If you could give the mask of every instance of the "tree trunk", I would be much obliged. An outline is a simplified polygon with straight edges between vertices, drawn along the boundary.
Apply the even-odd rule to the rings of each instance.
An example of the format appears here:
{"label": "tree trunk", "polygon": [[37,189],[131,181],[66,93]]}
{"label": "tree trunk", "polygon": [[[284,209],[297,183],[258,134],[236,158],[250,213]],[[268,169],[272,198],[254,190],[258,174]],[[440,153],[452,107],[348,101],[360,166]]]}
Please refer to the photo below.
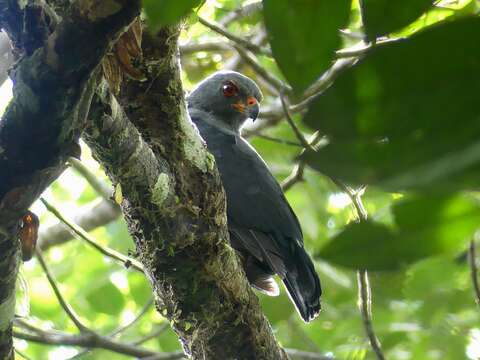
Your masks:
{"label": "tree trunk", "polygon": [[208,153],[188,116],[181,86],[177,41],[178,27],[166,27],[156,36],[143,33],[143,57],[136,70],[123,63],[123,71],[137,76],[137,80],[108,79],[114,92],[118,84],[117,99],[110,91],[97,66],[121,30],[133,20],[139,9],[139,3],[125,0],[99,1],[82,0],[76,2],[61,16],[64,20],[56,25],[54,11],[42,3],[36,4],[51,21],[41,21],[33,33],[19,34],[20,28],[11,13],[26,14],[19,7],[0,0],[0,22],[12,35],[20,61],[15,71],[15,96],[0,125],[0,310],[0,351],[4,358],[12,357],[11,322],[13,315],[12,301],[18,261],[17,239],[18,221],[35,199],[65,168],[65,161],[70,156],[78,156],[77,140],[85,128],[84,138],[122,196],[122,210],[155,294],[159,312],[168,318],[179,337],[186,353],[197,359],[281,359],[287,356],[278,345],[243,272],[234,250],[229,246],[225,209],[225,197],[213,157]]}

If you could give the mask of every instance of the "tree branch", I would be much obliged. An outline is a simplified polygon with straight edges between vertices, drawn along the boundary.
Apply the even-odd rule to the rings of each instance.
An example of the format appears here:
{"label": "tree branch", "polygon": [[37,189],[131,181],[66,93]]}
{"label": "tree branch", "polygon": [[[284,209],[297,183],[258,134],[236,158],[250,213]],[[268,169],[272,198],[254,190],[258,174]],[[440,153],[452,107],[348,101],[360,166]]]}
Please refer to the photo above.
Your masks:
{"label": "tree branch", "polygon": [[283,94],[281,94],[280,97],[281,102],[285,117],[287,121],[294,133],[301,145],[307,150],[312,150],[313,152],[313,148],[310,144],[305,138],[295,123],[290,115],[286,101]]}
{"label": "tree branch", "polygon": [[376,335],[374,330],[372,321],[371,300],[371,290],[369,282],[368,275],[366,270],[359,270],[357,273],[358,288],[359,294],[358,296],[359,300],[359,307],[361,312],[365,330],[371,346],[378,360],[385,360],[379,339]]}
{"label": "tree branch", "polygon": [[67,219],[52,205],[43,198],[40,198],[42,202],[48,210],[64,224],[74,233],[104,255],[122,263],[127,268],[131,267],[136,270],[143,273],[144,271],[142,264],[136,260],[125,255],[115,250],[99,244],[84,230],[80,227]]}
{"label": "tree branch", "polygon": [[[99,335],[94,333],[85,333],[77,335],[74,335],[58,332],[53,333],[45,332],[38,334],[33,334],[14,330],[13,334],[17,338],[39,343],[53,345],[74,346],[78,346],[86,348],[99,348],[109,350],[121,354],[142,358],[156,354],[155,352],[132,345],[116,341],[108,337]],[[178,359],[183,357],[183,354],[179,353],[174,353],[170,359]]]}
{"label": "tree branch", "polygon": [[[380,342],[374,330],[372,318],[371,304],[372,302],[371,290],[367,271],[362,269],[357,271],[358,295],[358,303],[362,317],[365,331],[371,346],[378,360],[386,360],[382,350]],[[352,203],[356,210],[359,221],[367,221],[368,215],[361,198],[366,188],[363,186],[359,189],[355,190],[338,179],[331,179],[342,191],[348,195],[352,202]]]}
{"label": "tree branch", "polygon": [[227,27],[231,23],[240,19],[247,17],[256,12],[261,11],[262,7],[262,1],[251,3],[240,7],[234,10],[223,16],[219,22],[220,26]]}
{"label": "tree branch", "polygon": [[[292,171],[288,177],[282,182],[281,186],[283,191],[285,192],[287,191],[298,182],[303,181],[304,170],[306,165],[304,161],[300,160],[294,167]],[[311,136],[309,140],[304,140],[308,143],[308,148],[313,149],[318,145],[322,138],[321,134],[317,131]],[[299,155],[300,157],[307,148],[303,148]]]}
{"label": "tree branch", "polygon": [[73,157],[68,160],[71,165],[80,175],[84,177],[89,184],[97,193],[99,195],[105,200],[111,201],[111,195],[112,191],[111,188],[98,179],[98,177],[87,168],[81,161]]}
{"label": "tree branch", "polygon": [[221,25],[219,24],[215,24],[201,17],[198,17],[199,22],[210,29],[228,39],[248,50],[258,53],[266,54],[272,56],[270,51],[247,40],[241,37],[237,36],[230,32]]}
{"label": "tree branch", "polygon": [[88,332],[90,331],[81,321],[78,317],[73,309],[66,301],[61,293],[59,288],[48,267],[45,261],[41,252],[37,250],[36,253],[37,258],[56,296],[59,303],[65,312],[75,325],[80,332]]}
{"label": "tree branch", "polygon": [[[105,225],[119,218],[121,211],[118,205],[109,200],[103,200],[93,205],[87,205],[79,210],[71,221],[87,232],[89,232],[97,228]],[[53,246],[59,245],[69,241],[74,238],[71,231],[62,223],[60,222],[43,229],[40,226],[39,240],[38,238],[37,247],[44,251],[49,249]]]}
{"label": "tree branch", "polygon": [[[35,32],[27,33],[22,20],[30,7],[20,8],[17,1],[0,0],[0,24],[7,32],[21,57],[12,76],[15,84],[14,97],[0,123],[0,242],[0,359],[13,359],[11,324],[14,313],[14,291],[19,257],[17,236],[19,220],[37,197],[65,168],[66,159],[78,152],[77,140],[85,123],[85,118],[93,91],[91,75],[109,46],[119,33],[139,12],[139,1],[113,0],[106,6],[101,2],[80,0],[72,4],[67,17],[52,30],[46,23],[36,24]],[[40,9],[47,16],[51,11],[45,4]],[[28,41],[33,39],[32,44],[22,43],[22,39]],[[87,48],[83,45],[87,38],[89,44]],[[55,18],[50,24],[55,24]]]}

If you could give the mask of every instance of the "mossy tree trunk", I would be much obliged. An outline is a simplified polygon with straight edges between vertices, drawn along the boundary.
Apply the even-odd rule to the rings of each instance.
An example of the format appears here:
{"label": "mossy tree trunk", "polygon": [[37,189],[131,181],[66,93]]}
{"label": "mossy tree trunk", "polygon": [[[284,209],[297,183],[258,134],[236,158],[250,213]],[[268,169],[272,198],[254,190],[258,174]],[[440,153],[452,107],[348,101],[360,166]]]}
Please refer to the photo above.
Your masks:
{"label": "mossy tree trunk", "polygon": [[[121,65],[109,62],[111,71],[106,82],[99,64],[118,36],[140,11],[138,1],[116,0],[103,1],[81,0],[68,7],[63,0],[37,4],[43,15],[32,29],[21,29],[12,14],[25,16],[28,9],[20,9],[16,1],[0,1],[0,24],[10,32],[20,61],[13,74],[16,82],[14,98],[0,126],[0,284],[0,358],[12,358],[11,327],[14,286],[18,264],[18,221],[35,199],[65,168],[68,156],[78,156],[78,139],[82,135],[122,195],[122,210],[155,294],[159,312],[168,318],[179,337],[186,353],[197,359],[281,359],[287,357],[276,341],[254,295],[247,282],[235,253],[229,245],[225,211],[225,196],[213,158],[207,151],[188,117],[180,77],[177,42],[178,27],[163,28],[156,37],[144,31],[134,68],[124,57]],[[132,79],[128,79],[122,71],[130,74]],[[138,28],[134,35],[143,33]],[[63,16],[57,18],[55,10]]]}

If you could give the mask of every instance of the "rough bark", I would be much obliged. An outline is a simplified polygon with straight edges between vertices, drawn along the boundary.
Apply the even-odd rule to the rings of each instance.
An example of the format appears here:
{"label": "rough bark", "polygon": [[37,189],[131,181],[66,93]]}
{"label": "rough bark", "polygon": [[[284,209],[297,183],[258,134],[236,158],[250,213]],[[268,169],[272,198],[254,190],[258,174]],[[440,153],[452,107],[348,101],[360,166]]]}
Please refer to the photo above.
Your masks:
{"label": "rough bark", "polygon": [[[11,330],[14,308],[14,289],[19,260],[17,233],[19,220],[31,204],[52,181],[64,170],[67,157],[78,153],[77,141],[84,126],[89,103],[94,89],[90,76],[117,35],[139,14],[139,1],[118,0],[102,1],[79,0],[73,4],[64,20],[56,25],[56,19],[50,18],[51,10],[35,2],[34,16],[30,17],[30,6],[23,8],[15,0],[1,0],[0,5],[0,26],[7,30],[15,46],[15,54],[20,58],[12,77],[15,84],[14,97],[0,123],[0,359],[13,359]],[[84,44],[88,38],[88,47]]]}
{"label": "rough bark", "polygon": [[225,197],[213,158],[206,150],[187,114],[180,78],[177,43],[178,28],[164,28],[156,37],[144,32],[143,43],[143,61],[139,67],[147,81],[125,81],[118,96],[122,106],[118,105],[115,99],[104,92],[92,104],[90,123],[85,139],[91,147],[95,157],[102,163],[114,184],[120,184],[123,196],[122,208],[141,261],[146,269],[156,296],[158,310],[169,319],[180,339],[186,353],[197,359],[286,359],[284,351],[279,347],[248,283],[234,251],[229,245],[225,211]]}

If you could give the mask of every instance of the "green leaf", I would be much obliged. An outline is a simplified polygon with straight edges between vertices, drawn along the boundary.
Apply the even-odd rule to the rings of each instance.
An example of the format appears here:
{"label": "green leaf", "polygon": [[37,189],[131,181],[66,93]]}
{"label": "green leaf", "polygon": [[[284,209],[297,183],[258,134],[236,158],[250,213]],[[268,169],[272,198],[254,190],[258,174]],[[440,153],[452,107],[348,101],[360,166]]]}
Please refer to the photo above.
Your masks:
{"label": "green leaf", "polygon": [[95,311],[108,314],[114,316],[119,314],[122,310],[125,302],[124,297],[117,287],[110,282],[106,282],[106,283],[90,291],[86,297],[86,299],[90,304]]}
{"label": "green leaf", "polygon": [[355,183],[375,184],[391,190],[401,190],[435,185],[456,188],[469,188],[478,183],[480,155],[479,148],[480,116],[475,105],[480,89],[478,70],[480,63],[480,43],[474,40],[480,36],[480,18],[466,18],[432,27],[398,43],[378,47],[361,62],[341,75],[332,87],[317,100],[303,119],[308,125],[329,135],[331,139],[330,144],[316,153],[305,154],[305,159],[310,165],[328,175]]}
{"label": "green leaf", "polygon": [[273,54],[275,59],[286,78],[297,92],[301,92],[331,66],[336,51],[340,45],[340,34],[339,30],[347,24],[349,17],[351,0],[303,0],[294,2],[287,0],[263,0],[263,4],[265,23],[268,32]]}
{"label": "green leaf", "polygon": [[150,28],[154,31],[158,30],[161,26],[174,24],[180,21],[181,18],[189,13],[194,8],[198,6],[203,0],[143,0],[143,5],[148,21]]}
{"label": "green leaf", "polygon": [[365,31],[369,39],[372,40],[379,36],[384,35],[393,31],[398,30],[410,24],[428,10],[433,4],[435,0],[364,0],[363,16]]}
{"label": "green leaf", "polygon": [[480,206],[472,197],[466,195],[436,194],[410,196],[404,199],[393,206],[393,213],[397,228],[391,228],[381,224],[370,222],[353,223],[349,225],[320,251],[321,258],[339,265],[356,269],[380,270],[395,270],[424,258],[441,254],[448,254],[453,255],[465,248],[465,242],[470,239],[479,226]]}

